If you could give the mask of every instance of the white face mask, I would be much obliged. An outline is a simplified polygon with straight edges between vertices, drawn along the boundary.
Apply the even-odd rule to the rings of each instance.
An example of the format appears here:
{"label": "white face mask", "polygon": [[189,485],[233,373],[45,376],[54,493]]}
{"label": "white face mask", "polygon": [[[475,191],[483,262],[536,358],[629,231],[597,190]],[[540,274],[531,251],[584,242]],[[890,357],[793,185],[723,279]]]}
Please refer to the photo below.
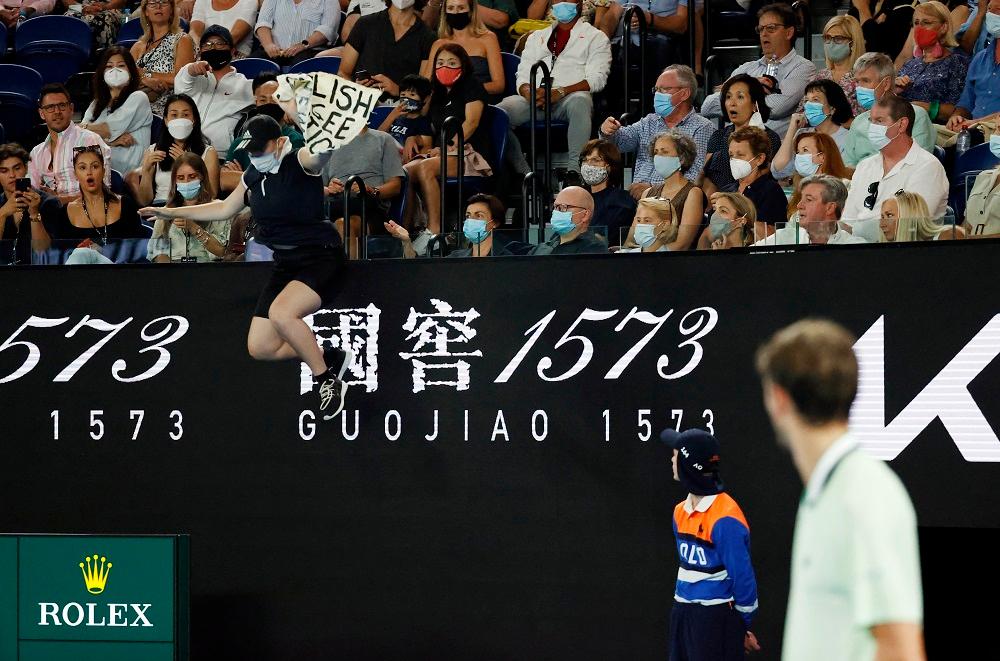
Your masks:
{"label": "white face mask", "polygon": [[114,88],[123,87],[128,84],[130,77],[129,73],[126,69],[116,68],[109,68],[104,71],[103,78],[110,88]]}
{"label": "white face mask", "polygon": [[177,140],[184,140],[191,135],[193,128],[193,121],[185,118],[177,118],[167,122],[167,127],[168,131],[173,138]]}
{"label": "white face mask", "polygon": [[733,178],[738,181],[750,175],[753,170],[752,164],[748,161],[740,159],[736,159],[730,158],[730,167]]}
{"label": "white face mask", "polygon": [[748,123],[749,126],[763,129],[765,128],[765,124],[759,111],[755,109],[755,111],[752,115]]}
{"label": "white face mask", "polygon": [[409,8],[413,6],[415,0],[391,0],[393,6],[400,10],[404,10]]}

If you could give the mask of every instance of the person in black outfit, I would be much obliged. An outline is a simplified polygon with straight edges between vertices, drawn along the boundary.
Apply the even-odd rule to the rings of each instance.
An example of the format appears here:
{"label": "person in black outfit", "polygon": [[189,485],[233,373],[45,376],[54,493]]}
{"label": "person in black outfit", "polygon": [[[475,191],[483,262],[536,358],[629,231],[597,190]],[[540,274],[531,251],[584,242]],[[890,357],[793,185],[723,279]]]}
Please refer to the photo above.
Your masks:
{"label": "person in black outfit", "polygon": [[629,193],[621,187],[622,177],[622,160],[620,151],[613,143],[602,139],[595,139],[585,144],[581,152],[580,163],[581,176],[588,187],[594,200],[594,214],[592,225],[596,228],[604,228],[609,246],[617,246],[622,242],[622,228],[629,228],[636,211],[636,201]]}
{"label": "person in black outfit", "polygon": [[251,164],[239,184],[227,198],[200,205],[172,208],[145,207],[142,214],[171,219],[182,217],[198,222],[222,220],[232,217],[249,205],[257,224],[257,240],[273,250],[274,270],[257,303],[247,339],[249,355],[259,360],[284,360],[298,357],[308,365],[319,387],[319,410],[324,419],[330,420],[342,410],[347,387],[341,377],[354,355],[348,350],[329,349],[321,351],[310,328],[302,319],[320,308],[337,282],[346,260],[340,235],[324,216],[324,193],[321,173],[333,151],[312,155],[306,147],[294,150],[277,121],[265,114],[248,119],[239,148],[249,151]]}
{"label": "person in black outfit", "polygon": [[898,57],[910,33],[915,4],[914,0],[852,0],[852,7],[847,13],[860,21],[865,41],[865,50],[871,52],[881,52],[887,54],[893,60]]}
{"label": "person in black outfit", "polygon": [[31,264],[31,252],[49,249],[51,239],[48,229],[54,224],[54,220],[60,209],[58,199],[44,192],[29,188],[23,191],[17,190],[17,181],[27,179],[28,152],[16,143],[0,144],[0,243],[0,264],[16,263]]}

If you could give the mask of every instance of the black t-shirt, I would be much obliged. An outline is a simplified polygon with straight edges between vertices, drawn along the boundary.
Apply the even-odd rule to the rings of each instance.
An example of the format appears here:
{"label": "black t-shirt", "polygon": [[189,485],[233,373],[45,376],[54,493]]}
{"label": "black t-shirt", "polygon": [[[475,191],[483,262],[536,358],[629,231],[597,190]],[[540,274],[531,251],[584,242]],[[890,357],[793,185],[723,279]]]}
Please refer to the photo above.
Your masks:
{"label": "black t-shirt", "polygon": [[313,175],[305,171],[299,161],[297,149],[292,149],[282,160],[277,173],[259,173],[252,164],[244,174],[243,181],[247,189],[246,198],[258,227],[256,240],[270,247],[283,246],[340,245],[340,236],[332,224],[325,219],[323,182],[321,174]]}
{"label": "black t-shirt", "polygon": [[[445,119],[451,116],[458,117],[460,121],[465,122],[466,103],[481,101],[485,106],[488,102],[486,92],[481,82],[471,75],[461,77],[446,93],[442,92],[442,87],[435,85],[435,91],[432,97],[429,110],[429,114],[435,147],[443,147],[438,144],[440,138],[439,131]],[[486,149],[486,129],[480,124],[474,133],[466,140],[485,160],[490,161],[491,152]],[[490,162],[491,166],[497,167],[502,165]]]}
{"label": "black t-shirt", "polygon": [[[145,238],[149,234],[142,225],[137,206],[129,194],[120,196],[121,206],[119,220],[107,226],[107,236],[109,240]],[[95,227],[79,227],[72,224],[68,217],[68,205],[59,209],[53,229],[52,238],[58,240],[72,240],[81,241],[85,239],[90,239],[95,242],[102,242],[104,234]]]}
{"label": "black t-shirt", "polygon": [[387,10],[376,13],[361,17],[352,29],[347,43],[357,51],[359,55],[354,71],[366,70],[369,75],[384,74],[398,85],[407,74],[419,74],[420,63],[429,58],[431,46],[437,37],[418,17],[413,26],[397,41]]}
{"label": "black t-shirt", "polygon": [[402,146],[407,138],[415,136],[432,136],[433,132],[429,119],[424,116],[420,116],[411,118],[401,115],[395,121],[389,128],[389,132],[396,140]]}
{"label": "black t-shirt", "polygon": [[594,201],[594,212],[591,226],[600,231],[600,227],[606,227],[608,242],[611,246],[621,245],[621,228],[630,226],[636,212],[637,204],[635,200],[627,191],[617,187],[609,187],[597,193],[592,193]]}
{"label": "black t-shirt", "polygon": [[757,214],[757,220],[769,224],[782,223],[787,221],[787,209],[788,201],[781,187],[769,172],[749,184],[744,191],[744,195],[754,203]]}

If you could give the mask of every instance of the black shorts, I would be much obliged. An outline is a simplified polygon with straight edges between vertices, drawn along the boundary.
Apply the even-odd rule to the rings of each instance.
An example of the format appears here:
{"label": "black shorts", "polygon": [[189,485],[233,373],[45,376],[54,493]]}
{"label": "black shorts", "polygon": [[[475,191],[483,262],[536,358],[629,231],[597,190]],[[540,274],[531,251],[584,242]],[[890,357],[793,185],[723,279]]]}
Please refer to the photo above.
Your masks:
{"label": "black shorts", "polygon": [[261,293],[254,311],[254,316],[267,318],[273,301],[291,281],[300,281],[318,294],[324,302],[330,299],[336,294],[336,285],[346,262],[346,258],[342,244],[322,246],[304,246],[291,249],[274,249],[274,264],[271,276]]}

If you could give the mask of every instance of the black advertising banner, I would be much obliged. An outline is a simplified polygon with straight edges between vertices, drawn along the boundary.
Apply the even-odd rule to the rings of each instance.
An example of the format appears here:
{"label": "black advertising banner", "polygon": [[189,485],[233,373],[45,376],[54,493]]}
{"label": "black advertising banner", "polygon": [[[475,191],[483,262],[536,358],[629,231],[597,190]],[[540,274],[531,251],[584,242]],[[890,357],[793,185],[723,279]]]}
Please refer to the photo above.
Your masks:
{"label": "black advertising banner", "polygon": [[722,444],[725,481],[749,519],[760,596],[757,634],[777,656],[785,604],[792,532],[801,485],[787,454],[777,446],[762,407],[752,353],[773,331],[804,316],[832,317],[857,333],[863,383],[851,423],[868,450],[887,459],[907,484],[923,526],[983,529],[998,525],[1000,374],[994,359],[1000,351],[993,243],[730,253],[352,263],[342,291],[311,320],[323,346],[350,344],[356,355],[345,414],[325,424],[314,415],[315,396],[299,363],[256,363],[245,353],[249,315],[270,266],[257,264],[12,269],[0,273],[0,396],[4,421],[0,532],[176,533],[191,534],[192,658],[525,658],[663,658],[676,567],[671,509],[684,495],[670,477],[669,454],[656,438],[665,426],[713,429]]}

